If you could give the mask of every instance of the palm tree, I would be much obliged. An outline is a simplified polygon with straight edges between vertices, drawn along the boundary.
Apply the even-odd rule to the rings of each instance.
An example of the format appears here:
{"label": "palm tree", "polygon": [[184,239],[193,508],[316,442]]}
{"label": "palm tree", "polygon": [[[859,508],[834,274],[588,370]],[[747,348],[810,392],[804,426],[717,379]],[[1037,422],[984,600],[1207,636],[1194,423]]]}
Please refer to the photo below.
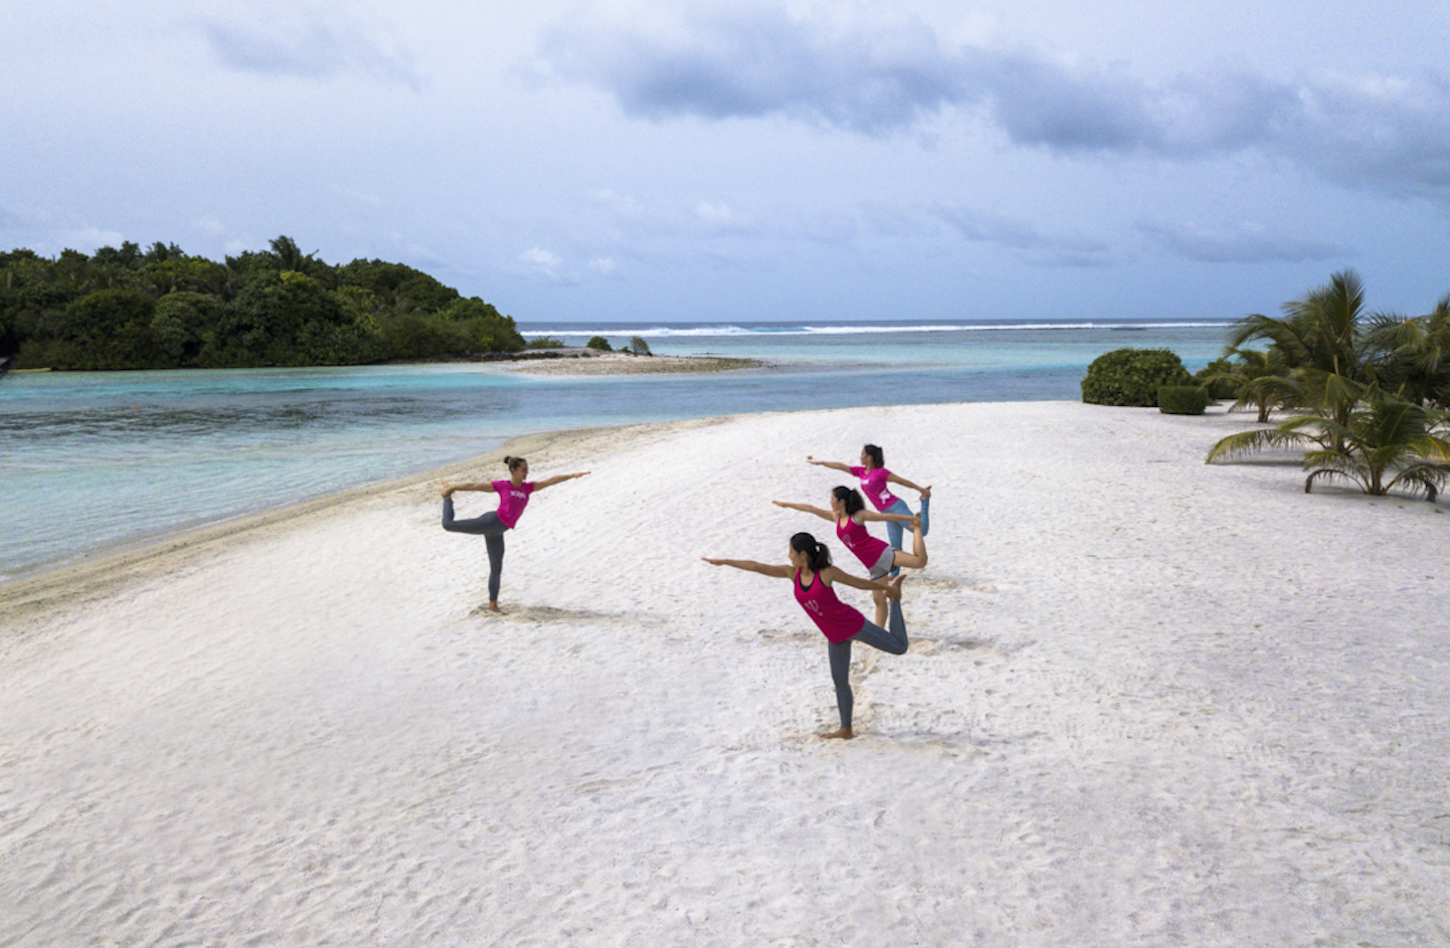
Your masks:
{"label": "palm tree", "polygon": [[1220,440],[1209,452],[1206,463],[1271,447],[1313,445],[1304,455],[1305,493],[1310,492],[1315,479],[1344,479],[1357,484],[1368,494],[1379,496],[1397,487],[1423,491],[1432,502],[1450,475],[1450,443],[1436,431],[1444,422],[1446,414],[1386,395],[1371,385],[1361,405],[1352,408],[1343,424],[1326,409],[1292,418],[1273,427],[1235,434]]}
{"label": "palm tree", "polygon": [[1446,294],[1429,314],[1415,318],[1388,315],[1377,317],[1368,334],[1368,342],[1378,350],[1383,367],[1381,373],[1386,381],[1397,386],[1402,397],[1417,404],[1450,407],[1450,294]]}
{"label": "palm tree", "polygon": [[1358,275],[1352,269],[1333,274],[1329,283],[1282,307],[1285,317],[1279,320],[1254,313],[1238,321],[1231,332],[1229,346],[1237,350],[1250,340],[1267,340],[1280,355],[1301,387],[1306,405],[1325,411],[1341,431],[1348,427],[1349,416],[1375,378],[1375,367],[1361,322],[1363,317],[1364,291]]}
{"label": "palm tree", "polygon": [[1253,405],[1258,411],[1258,424],[1267,423],[1274,408],[1293,408],[1304,401],[1304,393],[1301,387],[1289,377],[1289,369],[1278,349],[1262,350],[1229,348],[1225,354],[1235,356],[1239,361],[1224,371],[1215,372],[1207,376],[1206,381],[1210,383],[1221,381],[1226,383],[1237,399],[1229,411]]}
{"label": "palm tree", "polygon": [[306,272],[307,267],[313,256],[312,254],[304,255],[293,239],[284,235],[269,241],[272,255],[281,270],[286,271]]}

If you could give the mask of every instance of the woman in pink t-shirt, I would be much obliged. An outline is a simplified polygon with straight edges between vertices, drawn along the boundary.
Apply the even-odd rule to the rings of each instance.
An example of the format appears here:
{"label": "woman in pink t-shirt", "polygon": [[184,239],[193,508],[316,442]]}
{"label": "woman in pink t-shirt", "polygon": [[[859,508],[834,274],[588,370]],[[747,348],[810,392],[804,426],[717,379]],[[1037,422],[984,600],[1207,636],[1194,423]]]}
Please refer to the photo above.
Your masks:
{"label": "woman in pink t-shirt", "polygon": [[[838,538],[867,567],[871,579],[880,579],[902,567],[921,569],[927,564],[928,558],[919,518],[914,515],[891,513],[875,513],[865,510],[865,504],[859,492],[846,486],[836,486],[830,494],[830,511],[806,504],[772,501],[778,506],[813,514],[834,523]],[[913,549],[911,553],[896,549],[869,534],[865,526],[867,521],[878,521],[893,524],[910,523],[913,533]],[[876,594],[876,623],[881,626],[886,620],[886,599]]]}
{"label": "woman in pink t-shirt", "polygon": [[[484,536],[490,565],[488,585],[489,609],[496,613],[503,613],[498,602],[504,546],[503,533],[515,526],[528,503],[531,494],[567,480],[584,476],[590,472],[557,475],[537,482],[527,481],[528,465],[527,460],[516,457],[504,457],[510,473],[509,479],[482,483],[444,484],[442,490],[443,504],[442,525],[445,530]],[[481,517],[465,520],[455,520],[451,495],[458,491],[477,491],[498,493],[499,506]]]}
{"label": "woman in pink t-shirt", "polygon": [[[893,483],[918,492],[920,501],[921,536],[929,534],[929,506],[931,495],[931,486],[922,487],[885,469],[883,448],[873,444],[867,444],[862,448],[859,467],[838,462],[809,460],[808,463],[851,474],[859,479],[862,491],[879,512],[910,515],[911,511],[906,502],[892,494],[887,485]],[[899,523],[887,523],[888,537],[892,547],[898,550],[903,549],[903,529]]]}
{"label": "woman in pink t-shirt", "polygon": [[[905,654],[909,644],[900,604],[902,576],[888,582],[860,579],[832,566],[829,550],[809,533],[797,533],[790,539],[787,565],[773,565],[747,560],[703,558],[707,563],[732,567],[792,581],[795,598],[827,639],[830,666],[837,697],[840,722],[839,730],[820,736],[831,739],[849,739],[853,737],[852,725],[853,695],[849,680],[851,642],[859,641],[891,654]],[[833,588],[836,582],[882,595],[891,600],[888,628],[867,621],[862,613],[838,599]]]}

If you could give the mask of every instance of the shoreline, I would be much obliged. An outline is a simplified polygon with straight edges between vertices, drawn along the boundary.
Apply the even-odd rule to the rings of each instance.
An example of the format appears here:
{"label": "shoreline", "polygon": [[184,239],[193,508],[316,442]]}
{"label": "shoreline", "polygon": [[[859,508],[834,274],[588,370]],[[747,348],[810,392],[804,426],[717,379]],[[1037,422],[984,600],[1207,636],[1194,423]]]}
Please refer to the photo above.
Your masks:
{"label": "shoreline", "polygon": [[[514,944],[784,944],[808,936],[829,944],[1162,945],[1193,931],[1196,946],[1418,943],[1450,921],[1450,855],[1442,838],[1450,733],[1436,710],[1450,701],[1450,639],[1436,585],[1417,578],[1442,538],[1447,502],[1303,490],[1295,464],[1205,465],[1202,457],[1220,434],[1253,424],[1252,415],[1181,416],[1068,402],[964,403],[763,413],[531,435],[510,442],[539,476],[590,470],[537,496],[507,543],[501,617],[486,613],[486,544],[439,528],[438,480],[497,476],[502,448],[460,463],[197,535],[70,575],[0,619],[0,774],[8,818],[0,822],[0,885],[18,896],[0,919],[0,942],[246,945],[461,943],[490,932]],[[855,740],[821,741],[838,717],[826,643],[782,580],[701,562],[703,556],[781,563],[795,531],[823,537],[848,573],[864,573],[819,520],[769,501],[822,502],[842,476],[806,459],[852,461],[864,440],[884,445],[889,469],[933,490],[928,564],[905,579],[906,654],[857,647],[851,655]],[[473,493],[460,503],[463,518],[494,508],[495,498]],[[840,587],[841,601],[869,612],[869,594]]]}
{"label": "shoreline", "polygon": [[131,582],[138,582],[183,566],[189,558],[223,549],[227,546],[339,513],[391,495],[415,492],[448,479],[464,480],[481,468],[498,468],[506,455],[546,458],[563,444],[599,440],[612,433],[627,437],[679,427],[685,429],[730,419],[733,415],[662,422],[542,431],[513,436],[488,452],[440,467],[258,511],[216,522],[102,546],[79,555],[80,562],[70,561],[42,565],[0,582],[0,629],[8,619],[28,617],[58,604],[93,600]]}
{"label": "shoreline", "polygon": [[[394,494],[418,490],[422,485],[451,479],[462,480],[471,471],[500,464],[506,455],[546,457],[555,448],[571,441],[601,440],[611,433],[627,438],[641,434],[685,430],[744,419],[840,412],[882,411],[894,408],[926,409],[959,405],[1080,405],[1085,403],[1067,400],[1020,402],[948,402],[854,408],[831,408],[705,416],[668,421],[545,430],[508,437],[492,450],[438,467],[234,516],[223,520],[104,544],[65,560],[41,564],[0,580],[0,616],[30,613],[58,599],[89,598],[83,591],[99,587],[103,592],[127,579],[141,579],[171,567],[195,553],[297,523],[334,514],[346,507]],[[1269,450],[1220,465],[1225,468],[1299,467],[1299,455],[1293,452]],[[1200,420],[1216,414],[1244,422],[1252,418],[1252,411],[1232,413],[1210,409]],[[1333,485],[1321,485],[1320,492],[1336,493]],[[80,587],[68,593],[63,590],[72,583]],[[1111,406],[1087,406],[1095,409],[1118,410]],[[1135,411],[1158,413],[1157,409],[1129,409]],[[1382,500],[1407,500],[1393,495]]]}
{"label": "shoreline", "polygon": [[182,366],[158,369],[120,370],[59,370],[49,367],[7,368],[0,372],[0,378],[9,373],[53,373],[71,375],[108,374],[127,372],[249,371],[270,369],[357,368],[370,366],[467,364],[496,365],[505,370],[543,374],[569,374],[569,367],[579,369],[578,374],[588,375],[717,372],[769,367],[777,363],[760,358],[716,355],[637,355],[621,350],[601,351],[579,346],[527,349],[516,352],[494,352],[475,355],[415,360],[390,360],[368,363],[348,363],[295,366],[228,366],[203,369],[195,366]]}
{"label": "shoreline", "polygon": [[545,352],[561,352],[556,356],[538,356],[510,361],[499,366],[507,371],[534,374],[594,376],[599,375],[674,374],[734,371],[771,367],[779,363],[756,358],[708,355],[633,355],[621,351],[599,352],[587,349],[571,350],[541,350]]}

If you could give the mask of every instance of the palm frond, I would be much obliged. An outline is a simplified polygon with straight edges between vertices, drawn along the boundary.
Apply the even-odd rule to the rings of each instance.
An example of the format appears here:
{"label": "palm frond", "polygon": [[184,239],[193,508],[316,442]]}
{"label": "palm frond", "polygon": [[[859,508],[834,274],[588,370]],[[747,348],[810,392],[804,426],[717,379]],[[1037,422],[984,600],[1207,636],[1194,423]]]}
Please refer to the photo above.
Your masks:
{"label": "palm frond", "polygon": [[1441,488],[1450,477],[1450,466],[1427,462],[1423,462],[1404,468],[1384,487],[1387,491],[1403,484],[1408,485],[1411,491],[1422,490],[1426,492],[1428,501],[1435,501]]}
{"label": "palm frond", "polygon": [[1213,446],[1205,459],[1205,464],[1267,449],[1288,446],[1294,446],[1316,440],[1311,436],[1279,425],[1272,428],[1240,432],[1223,438]]}
{"label": "palm frond", "polygon": [[1357,484],[1366,492],[1370,492],[1368,485],[1352,474],[1332,468],[1321,468],[1312,472],[1306,477],[1304,490],[1306,494],[1312,492],[1312,485],[1316,479],[1343,479]]}

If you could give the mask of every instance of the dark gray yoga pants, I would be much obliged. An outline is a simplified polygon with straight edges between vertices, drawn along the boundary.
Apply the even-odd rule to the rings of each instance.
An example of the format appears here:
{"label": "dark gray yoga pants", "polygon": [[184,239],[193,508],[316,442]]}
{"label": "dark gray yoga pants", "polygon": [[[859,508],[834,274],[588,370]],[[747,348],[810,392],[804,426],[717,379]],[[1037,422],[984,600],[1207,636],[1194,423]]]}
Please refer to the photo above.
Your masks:
{"label": "dark gray yoga pants", "polygon": [[889,612],[888,629],[883,629],[868,620],[854,638],[839,642],[830,642],[828,648],[830,666],[837,697],[842,728],[851,728],[853,705],[853,695],[849,680],[849,671],[852,641],[860,641],[877,649],[896,655],[904,654],[908,649],[908,638],[899,600],[891,600],[888,605]]}
{"label": "dark gray yoga pants", "polygon": [[489,602],[498,602],[502,565],[505,548],[503,534],[509,529],[498,517],[495,510],[477,518],[464,520],[455,520],[452,499],[448,497],[443,499],[442,525],[444,530],[484,536],[490,567],[488,586]]}

